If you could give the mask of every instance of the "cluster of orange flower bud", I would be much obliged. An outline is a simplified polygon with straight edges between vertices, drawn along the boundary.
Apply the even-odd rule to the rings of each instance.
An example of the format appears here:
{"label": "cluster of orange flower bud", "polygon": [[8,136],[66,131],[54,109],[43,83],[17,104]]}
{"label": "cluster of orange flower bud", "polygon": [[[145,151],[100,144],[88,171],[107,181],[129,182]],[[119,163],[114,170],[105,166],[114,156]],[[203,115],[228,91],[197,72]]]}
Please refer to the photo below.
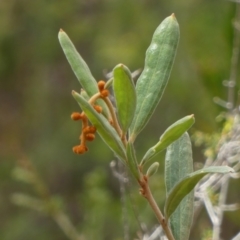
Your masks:
{"label": "cluster of orange flower bud", "polygon": [[[82,121],[82,132],[80,136],[80,145],[73,147],[73,152],[77,154],[82,154],[89,150],[88,149],[86,145],[86,141],[92,141],[95,139],[95,135],[96,129],[94,126],[89,126],[87,117],[84,112],[80,113],[79,112],[75,112],[71,114],[71,119],[75,121],[80,120]],[[108,97],[109,96],[109,92],[106,88],[105,90],[105,81],[102,80],[98,82],[98,87],[100,95],[99,97],[104,98]],[[98,105],[96,105],[92,103],[93,108],[99,113],[103,112],[102,111],[102,107]]]}
{"label": "cluster of orange flower bud", "polygon": [[92,141],[95,139],[95,135],[96,129],[94,126],[89,126],[88,124],[88,120],[84,112],[81,113],[75,112],[71,114],[71,119],[76,121],[78,120],[82,120],[82,132],[80,136],[80,145],[73,147],[73,152],[77,154],[82,154],[89,150],[88,149],[86,145],[86,141]]}
{"label": "cluster of orange flower bud", "polygon": [[95,139],[95,135],[96,129],[94,126],[88,126],[84,128],[83,127],[82,134],[84,134],[86,140],[91,141]]}
{"label": "cluster of orange flower bud", "polygon": [[77,154],[82,154],[87,151],[88,151],[88,148],[84,145],[78,145],[73,147],[73,152]]}

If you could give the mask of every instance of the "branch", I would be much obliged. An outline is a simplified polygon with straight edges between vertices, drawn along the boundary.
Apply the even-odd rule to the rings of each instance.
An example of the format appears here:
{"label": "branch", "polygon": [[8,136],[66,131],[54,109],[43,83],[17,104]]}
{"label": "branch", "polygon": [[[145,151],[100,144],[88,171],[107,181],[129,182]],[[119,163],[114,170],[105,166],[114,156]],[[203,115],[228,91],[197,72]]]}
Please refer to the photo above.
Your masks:
{"label": "branch", "polygon": [[144,176],[143,176],[141,180],[139,180],[139,183],[141,187],[140,192],[146,199],[150,205],[156,216],[163,229],[164,230],[166,235],[169,240],[175,240],[170,228],[169,228],[168,224],[165,219],[154,198],[149,187],[148,181],[148,177]]}

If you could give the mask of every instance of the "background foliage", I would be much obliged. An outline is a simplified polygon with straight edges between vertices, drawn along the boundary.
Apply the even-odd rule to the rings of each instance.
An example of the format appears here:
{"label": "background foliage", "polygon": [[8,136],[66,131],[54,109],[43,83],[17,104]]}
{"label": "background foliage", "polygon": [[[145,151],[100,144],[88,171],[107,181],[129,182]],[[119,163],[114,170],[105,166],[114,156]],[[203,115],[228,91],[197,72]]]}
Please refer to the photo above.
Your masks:
{"label": "background foliage", "polygon": [[[155,143],[162,132],[167,126],[183,116],[194,113],[196,118],[195,129],[210,133],[222,126],[214,120],[222,109],[214,104],[212,100],[213,96],[226,97],[225,90],[222,86],[222,80],[227,79],[229,75],[232,41],[232,27],[231,22],[234,15],[235,4],[231,2],[215,0],[210,1],[202,0],[157,1],[135,0],[98,0],[19,1],[9,0],[0,2],[0,113],[0,225],[1,239],[7,240],[50,239],[66,240],[67,238],[52,219],[43,214],[14,205],[11,200],[12,193],[23,192],[37,197],[31,186],[15,180],[12,176],[13,169],[18,163],[31,161],[52,195],[57,196],[65,212],[82,235],[87,239],[123,239],[119,183],[108,166],[113,157],[112,153],[107,149],[99,138],[91,144],[89,152],[83,156],[73,155],[71,148],[78,143],[80,126],[70,120],[70,113],[80,110],[70,94],[72,89],[78,90],[80,87],[64,56],[57,39],[58,30],[62,28],[66,31],[89,66],[97,80],[104,79],[104,71],[111,71],[114,66],[120,62],[126,64],[132,71],[143,67],[145,52],[150,42],[154,30],[164,18],[174,12],[180,25],[181,38],[174,67],[168,87],[155,115],[135,145],[142,154]],[[138,194],[138,190],[133,181],[130,198],[127,194],[127,207],[129,215],[128,223],[132,240],[140,229],[133,212],[137,211],[139,220],[145,223],[148,230],[152,229],[156,221],[146,202]],[[223,238],[228,239],[239,231],[239,212],[227,214],[224,224]],[[163,180],[163,163],[159,163],[162,168],[152,182],[154,193],[160,205],[164,203],[165,195]],[[204,217],[194,228],[193,233],[194,239],[202,239],[212,227],[208,219]],[[204,160],[200,149],[194,149],[195,162]],[[137,209],[132,209],[132,201]],[[200,229],[206,229],[204,233]]]}

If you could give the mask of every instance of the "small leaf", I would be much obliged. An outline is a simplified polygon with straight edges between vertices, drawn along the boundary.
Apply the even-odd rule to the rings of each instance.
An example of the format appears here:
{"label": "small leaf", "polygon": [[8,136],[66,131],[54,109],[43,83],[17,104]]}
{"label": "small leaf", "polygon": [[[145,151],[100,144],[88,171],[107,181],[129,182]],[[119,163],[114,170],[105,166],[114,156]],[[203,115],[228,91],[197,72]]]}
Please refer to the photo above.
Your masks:
{"label": "small leaf", "polygon": [[166,201],[165,208],[165,216],[167,220],[175,210],[179,204],[186,195],[191,192],[198,182],[206,175],[210,173],[219,173],[223,174],[233,172],[235,170],[227,166],[213,166],[211,167],[201,169],[190,174],[189,174],[176,184],[169,194],[169,195]]}
{"label": "small leaf", "polygon": [[115,130],[107,120],[104,116],[96,112],[95,110],[81,95],[74,91],[72,91],[72,94],[75,99],[78,103],[92,124],[96,127],[97,131],[101,137],[104,141],[118,157],[124,161],[126,160],[126,154],[124,146],[119,136]]}
{"label": "small leaf", "polygon": [[153,176],[158,170],[159,167],[159,163],[157,162],[155,162],[152,164],[151,165],[148,169],[146,175],[149,177]]}
{"label": "small leaf", "polygon": [[135,149],[134,148],[133,143],[128,142],[127,145],[127,163],[129,167],[130,170],[134,176],[138,181],[139,178],[139,174],[140,176],[139,172],[138,165],[135,153]]}
{"label": "small leaf", "polygon": [[[98,92],[98,88],[97,83],[95,79],[92,75],[90,70],[88,66],[76,49],[74,45],[66,33],[61,29],[59,32],[58,36],[60,44],[67,59],[69,63],[79,82],[86,92],[89,97],[90,97],[97,93]],[[103,112],[105,116],[109,117],[109,113],[108,109],[103,101],[104,100],[99,99],[97,102],[103,108]]]}
{"label": "small leaf", "polygon": [[66,57],[72,69],[80,83],[89,96],[91,96],[98,92],[98,88],[96,80],[94,78],[91,73],[89,68],[86,63],[78,52],[68,36],[61,28],[58,35],[59,41]]}
{"label": "small leaf", "polygon": [[165,131],[161,136],[159,142],[148,150],[144,156],[140,164],[141,165],[143,165],[157,154],[159,153],[166,148],[172,143],[175,141],[191,127],[195,121],[194,116],[195,115],[189,115],[177,121],[165,130]]}
{"label": "small leaf", "polygon": [[179,39],[179,26],[175,17],[173,13],[172,15],[163,20],[156,30],[153,35],[152,41],[146,53],[145,64],[144,69],[136,84],[137,102],[136,110],[135,114],[130,130],[131,130],[130,141],[134,141],[136,137],[142,130],[146,125],[157,106],[162,96],[168,81],[174,60],[176,52]]}
{"label": "small leaf", "polygon": [[[188,174],[192,173],[193,169],[192,148],[190,139],[188,133],[186,132],[177,140],[170,145],[167,149],[165,163],[165,181],[167,196],[176,184]],[[194,194],[192,190],[182,201],[178,206],[175,211],[170,218],[170,223],[171,227],[175,240],[184,240],[189,239],[189,236],[192,222],[193,212]]]}
{"label": "small leaf", "polygon": [[[177,121],[169,127],[166,130],[160,138],[160,141],[163,142],[171,143],[178,139],[181,135],[187,131],[193,124],[195,122],[194,115],[189,115]],[[157,144],[156,149],[160,148]]]}
{"label": "small leaf", "polygon": [[119,64],[114,68],[113,73],[114,78],[113,83],[113,88],[116,101],[117,111],[119,122],[121,126],[124,133],[126,133],[131,123],[134,116],[136,105],[136,96],[135,87],[132,78],[130,70],[125,66],[123,64]]}

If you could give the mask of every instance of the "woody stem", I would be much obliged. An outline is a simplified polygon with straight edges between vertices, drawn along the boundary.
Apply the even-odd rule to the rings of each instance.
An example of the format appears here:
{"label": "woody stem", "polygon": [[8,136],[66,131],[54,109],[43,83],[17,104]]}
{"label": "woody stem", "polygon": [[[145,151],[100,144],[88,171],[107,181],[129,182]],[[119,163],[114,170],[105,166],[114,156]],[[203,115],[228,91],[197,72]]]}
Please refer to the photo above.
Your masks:
{"label": "woody stem", "polygon": [[166,235],[169,240],[175,240],[170,228],[169,227],[167,222],[164,217],[155,200],[149,187],[148,180],[149,179],[145,176],[143,176],[139,183],[142,189],[141,190],[141,194],[145,197],[155,214],[164,231]]}

